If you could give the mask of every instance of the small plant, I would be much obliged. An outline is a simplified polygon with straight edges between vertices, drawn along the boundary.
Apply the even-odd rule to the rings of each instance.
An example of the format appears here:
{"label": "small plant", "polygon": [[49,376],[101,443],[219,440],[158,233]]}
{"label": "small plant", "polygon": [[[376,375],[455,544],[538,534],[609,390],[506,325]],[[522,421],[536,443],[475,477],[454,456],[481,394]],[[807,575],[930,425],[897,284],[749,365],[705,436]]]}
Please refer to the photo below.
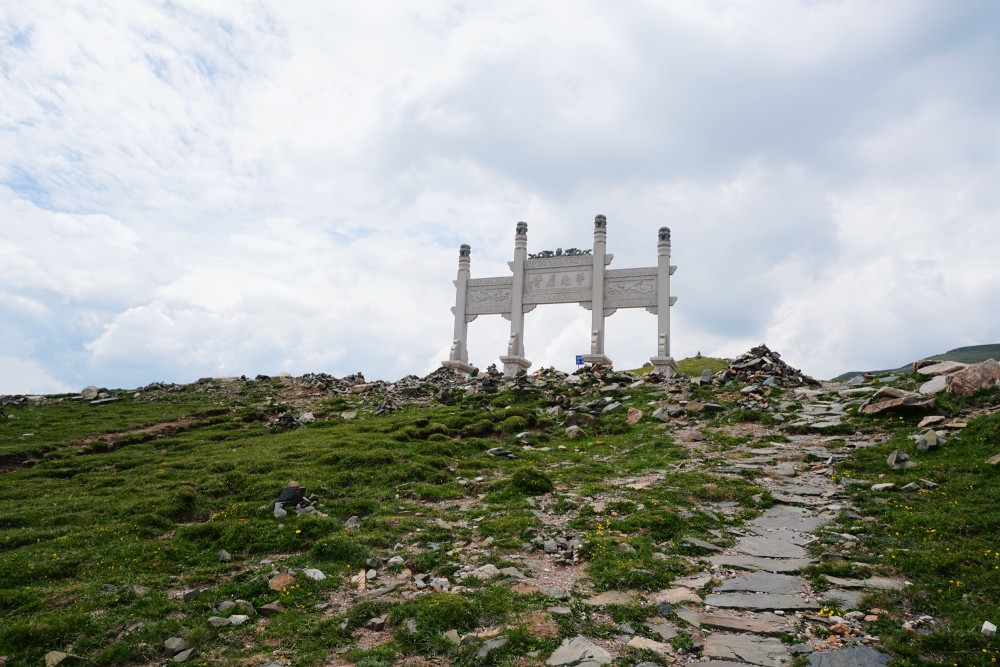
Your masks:
{"label": "small plant", "polygon": [[543,495],[551,492],[554,488],[554,484],[551,478],[543,472],[533,468],[523,467],[514,471],[510,481],[511,487],[527,495]]}

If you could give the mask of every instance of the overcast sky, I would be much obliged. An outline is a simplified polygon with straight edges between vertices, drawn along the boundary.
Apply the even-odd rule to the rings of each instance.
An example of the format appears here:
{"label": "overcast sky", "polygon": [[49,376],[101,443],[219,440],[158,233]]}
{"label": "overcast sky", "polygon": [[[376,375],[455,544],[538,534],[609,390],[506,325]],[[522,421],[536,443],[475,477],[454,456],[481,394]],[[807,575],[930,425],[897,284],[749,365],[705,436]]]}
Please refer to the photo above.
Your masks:
{"label": "overcast sky", "polygon": [[[188,382],[207,376],[319,372],[389,379],[432,371],[449,354],[458,246],[472,245],[472,277],[508,276],[516,221],[528,221],[528,251],[591,246],[594,214],[606,214],[611,268],[655,266],[658,227],[673,231],[672,355],[734,356],[763,341],[806,372],[823,379],[850,370],[890,367],[961,345],[1000,342],[1000,3],[968,1],[519,1],[266,2],[10,0],[0,3],[0,393],[75,391],[86,385],[130,388],[156,381]],[[541,306],[526,316],[525,355],[538,366],[572,369],[575,354],[589,351],[590,313],[577,305]],[[608,319],[606,352],[620,369],[640,366],[656,353],[656,318],[639,308]],[[470,361],[484,368],[506,352],[509,322],[483,315],[470,325]]]}

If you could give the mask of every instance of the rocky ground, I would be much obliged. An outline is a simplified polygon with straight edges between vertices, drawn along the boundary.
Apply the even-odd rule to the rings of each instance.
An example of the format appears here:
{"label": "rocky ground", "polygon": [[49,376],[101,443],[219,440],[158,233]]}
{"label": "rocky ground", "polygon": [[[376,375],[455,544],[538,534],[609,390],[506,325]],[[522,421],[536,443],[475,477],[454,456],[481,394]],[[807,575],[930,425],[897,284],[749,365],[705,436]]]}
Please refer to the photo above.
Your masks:
{"label": "rocky ground", "polygon": [[[407,618],[392,611],[437,595],[447,601],[498,584],[522,599],[546,600],[488,625],[441,629],[440,636],[463,655],[462,664],[540,664],[561,666],[698,664],[707,667],[806,665],[835,667],[887,665],[878,630],[888,617],[914,630],[933,621],[921,613],[879,608],[867,602],[875,592],[903,590],[909,583],[888,568],[889,576],[873,574],[868,531],[847,532],[844,518],[862,527],[873,518],[857,512],[849,499],[851,487],[894,492],[893,483],[838,474],[838,463],[889,439],[888,431],[857,426],[861,415],[921,414],[915,444],[921,453],[943,446],[983,409],[938,415],[933,395],[951,386],[969,392],[969,375],[979,378],[973,392],[998,381],[988,370],[949,366],[915,391],[901,388],[897,378],[857,378],[846,384],[817,382],[786,365],[777,354],[761,345],[717,373],[667,379],[593,368],[570,376],[551,370],[510,380],[491,369],[473,380],[443,370],[424,378],[407,377],[395,383],[369,382],[360,374],[340,379],[319,375],[284,379],[253,408],[273,432],[291,431],[324,420],[352,421],[366,415],[387,415],[409,406],[448,405],[489,391],[536,392],[544,398],[537,411],[563,432],[541,442],[529,428],[487,451],[495,459],[517,459],[545,453],[575,452],[595,464],[628,461],[640,448],[603,448],[595,424],[606,417],[654,427],[655,437],[684,447],[664,468],[634,468],[591,489],[565,478],[554,489],[534,489],[525,500],[532,525],[524,530],[520,546],[499,542],[479,529],[496,508],[487,492],[491,475],[455,474],[467,491],[456,500],[409,499],[398,516],[419,518],[459,540],[400,542],[371,556],[358,570],[338,575],[296,564],[292,553],[236,564],[224,548],[215,557],[245,578],[253,574],[273,592],[274,601],[256,605],[239,597],[217,601],[205,623],[215,629],[251,625],[262,635],[287,612],[283,597],[301,585],[343,576],[341,583],[310,604],[349,639],[327,657],[328,666],[389,664],[358,655],[426,631],[419,613]],[[632,586],[596,576],[597,547],[631,558],[649,531],[625,522],[629,513],[645,511],[643,491],[671,487],[681,475],[700,476],[700,501],[676,510],[681,519],[711,524],[702,538],[688,534],[652,543],[647,569],[638,568],[633,581],[651,581],[653,566],[672,567],[677,574],[667,587]],[[277,521],[306,514],[327,519],[323,498],[292,482],[264,509]],[[169,662],[222,662],[200,632],[167,637],[161,652]],[[270,378],[199,381],[199,390],[216,397],[234,395]],[[392,664],[457,664],[446,649],[415,653],[396,652]],[[710,490],[750,484],[758,490],[748,502],[714,498]],[[295,664],[295,652],[278,644],[267,659],[242,663],[267,667]],[[540,485],[578,463],[540,458]],[[210,594],[211,588],[176,586],[168,595],[182,604]],[[134,399],[160,400],[178,389],[156,383],[134,391]],[[189,419],[127,432],[157,438],[191,424]],[[513,656],[508,650],[526,634],[548,646]],[[426,552],[442,552],[448,566],[422,570],[415,565]],[[72,645],[46,655],[46,666],[73,664]],[[101,406],[116,397],[89,387],[81,398]],[[906,468],[909,457],[900,449],[886,461],[886,470]],[[819,565],[832,563],[868,576],[834,576]],[[350,516],[342,524],[347,533],[364,529],[366,517]],[[934,487],[936,483],[918,477],[899,494]],[[330,397],[350,397],[349,409],[329,411]],[[642,389],[650,399],[640,404],[631,397]],[[30,399],[6,396],[8,406]]]}

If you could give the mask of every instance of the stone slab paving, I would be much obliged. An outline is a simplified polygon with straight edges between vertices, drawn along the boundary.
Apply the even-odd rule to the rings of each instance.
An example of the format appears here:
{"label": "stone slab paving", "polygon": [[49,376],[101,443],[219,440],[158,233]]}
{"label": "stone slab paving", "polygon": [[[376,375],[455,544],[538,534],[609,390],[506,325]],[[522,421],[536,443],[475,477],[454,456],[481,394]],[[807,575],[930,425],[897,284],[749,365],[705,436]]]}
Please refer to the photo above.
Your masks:
{"label": "stone slab paving", "polygon": [[817,562],[816,560],[807,558],[792,558],[778,559],[734,554],[713,556],[706,559],[711,565],[726,566],[740,569],[759,570],[782,573],[797,572]]}
{"label": "stone slab paving", "polygon": [[753,526],[749,526],[749,530],[759,536],[783,540],[799,546],[806,546],[817,541],[818,538],[808,532],[804,532],[795,530],[775,529],[765,529]]}
{"label": "stone slab paving", "polygon": [[713,590],[717,592],[741,591],[763,593],[790,595],[805,593],[811,589],[808,583],[803,577],[763,572],[751,572],[725,581]]}
{"label": "stone slab paving", "polygon": [[697,628],[701,628],[701,613],[689,607],[677,607],[674,611],[678,618]]}
{"label": "stone slab paving", "polygon": [[736,551],[752,556],[786,559],[799,559],[808,557],[808,552],[802,547],[780,539],[775,538],[754,536],[740,539],[734,547]]}
{"label": "stone slab paving", "polygon": [[809,656],[809,667],[883,667],[888,664],[890,657],[867,646],[860,645],[824,653],[815,653]]}
{"label": "stone slab paving", "polygon": [[833,513],[823,513],[819,515],[808,509],[789,505],[776,505],[769,508],[756,518],[748,522],[747,526],[763,529],[776,530],[780,529],[807,532],[812,532],[834,519]]}
{"label": "stone slab paving", "polygon": [[853,590],[830,589],[822,593],[823,598],[837,603],[845,608],[845,610],[857,609],[863,594],[861,591]]}
{"label": "stone slab paving", "polygon": [[767,635],[779,635],[789,631],[796,619],[765,612],[754,617],[738,615],[723,611],[703,614],[701,618],[703,626],[728,630],[735,632],[746,632]]}
{"label": "stone slab paving", "polygon": [[761,637],[750,635],[742,635],[719,633],[706,638],[703,653],[705,657],[739,661],[765,667],[780,667],[791,664],[791,656],[787,648],[778,639]]}
{"label": "stone slab paving", "polygon": [[829,487],[814,486],[802,484],[785,484],[778,489],[784,493],[792,495],[815,496],[821,496],[832,491]]}
{"label": "stone slab paving", "polygon": [[822,605],[808,599],[794,595],[775,595],[756,593],[715,593],[705,596],[705,604],[717,607],[753,610],[804,610],[819,609]]}

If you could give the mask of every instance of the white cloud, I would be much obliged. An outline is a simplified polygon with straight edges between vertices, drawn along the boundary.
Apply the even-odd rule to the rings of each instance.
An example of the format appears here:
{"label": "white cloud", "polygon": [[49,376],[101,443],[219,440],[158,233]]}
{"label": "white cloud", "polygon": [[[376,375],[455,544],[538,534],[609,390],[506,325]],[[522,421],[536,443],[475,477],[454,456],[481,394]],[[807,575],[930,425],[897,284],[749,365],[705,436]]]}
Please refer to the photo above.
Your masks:
{"label": "white cloud", "polygon": [[68,393],[74,390],[67,384],[51,376],[48,372],[33,361],[6,356],[0,356],[0,394],[12,395],[23,394],[47,394]]}
{"label": "white cloud", "polygon": [[[529,221],[529,249],[589,247],[594,213],[608,214],[613,269],[654,264],[656,229],[667,224],[674,232],[674,353],[736,354],[764,340],[819,377],[854,368],[889,365],[965,343],[994,342],[1000,333],[993,310],[1000,288],[991,250],[997,247],[1000,86],[994,72],[1000,51],[991,29],[1000,14],[992,5],[921,2],[652,2],[494,3],[384,3],[353,6],[301,1],[275,11],[265,3],[21,3],[0,11],[0,341],[13,355],[70,384],[130,385],[213,374],[322,371],[389,377],[429,370],[448,350],[457,245],[473,245],[473,276],[502,275],[511,254],[514,222]],[[571,306],[529,314],[525,342],[532,361],[566,367],[588,341],[589,313]],[[623,310],[608,321],[608,353],[619,365],[638,366],[653,353],[655,318]],[[485,366],[506,350],[507,321],[483,317],[470,326],[470,353]]]}

